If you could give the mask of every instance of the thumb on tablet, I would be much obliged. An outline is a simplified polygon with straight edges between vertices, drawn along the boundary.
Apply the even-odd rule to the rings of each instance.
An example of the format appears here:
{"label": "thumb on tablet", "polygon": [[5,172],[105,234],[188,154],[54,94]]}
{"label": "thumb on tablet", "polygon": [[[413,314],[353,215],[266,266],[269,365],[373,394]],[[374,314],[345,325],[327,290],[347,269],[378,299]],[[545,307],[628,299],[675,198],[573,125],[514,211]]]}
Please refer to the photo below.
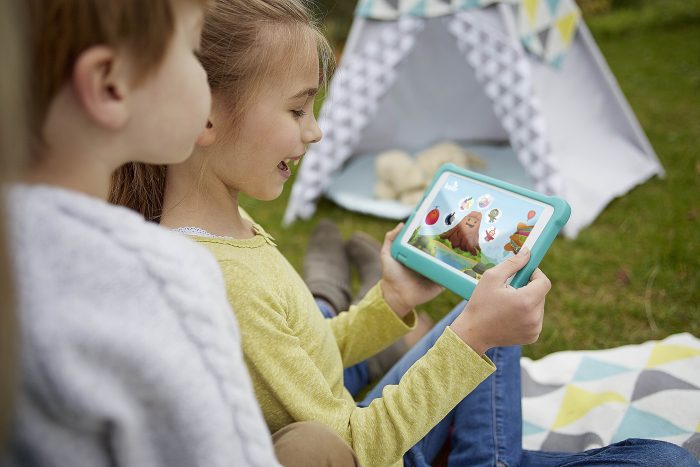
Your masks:
{"label": "thumb on tablet", "polygon": [[505,283],[508,278],[512,276],[525,266],[530,258],[530,250],[525,247],[520,250],[518,254],[510,257],[506,260],[486,272],[488,272],[491,278],[501,283]]}
{"label": "thumb on tablet", "polygon": [[401,222],[390,231],[385,234],[385,240],[388,240],[389,242],[393,242],[400,232],[404,225],[404,224],[405,223]]}

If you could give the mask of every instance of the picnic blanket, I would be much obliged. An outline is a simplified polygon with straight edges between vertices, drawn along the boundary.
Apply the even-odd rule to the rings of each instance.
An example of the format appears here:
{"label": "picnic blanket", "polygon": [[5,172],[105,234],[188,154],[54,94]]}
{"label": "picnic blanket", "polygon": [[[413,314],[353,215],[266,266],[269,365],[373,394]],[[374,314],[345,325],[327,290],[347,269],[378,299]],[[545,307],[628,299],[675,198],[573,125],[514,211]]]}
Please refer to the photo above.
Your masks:
{"label": "picnic blanket", "polygon": [[683,332],[661,340],[597,351],[568,351],[554,353],[536,361],[523,357],[521,361],[523,401],[523,445],[525,449],[552,451],[579,451],[602,446],[629,438],[644,438],[664,440],[685,447],[700,460],[700,339]]}

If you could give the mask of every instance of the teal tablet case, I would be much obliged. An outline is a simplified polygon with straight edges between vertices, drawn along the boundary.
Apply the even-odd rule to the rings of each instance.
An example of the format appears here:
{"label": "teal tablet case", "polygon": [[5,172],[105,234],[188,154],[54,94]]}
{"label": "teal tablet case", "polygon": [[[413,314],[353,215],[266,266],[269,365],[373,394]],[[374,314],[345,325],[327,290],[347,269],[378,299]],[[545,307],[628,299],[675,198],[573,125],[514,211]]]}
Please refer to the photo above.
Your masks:
{"label": "teal tablet case", "polygon": [[[437,172],[421,200],[416,206],[420,207],[444,172],[449,172],[479,181],[483,183],[497,187],[552,206],[554,213],[540,235],[531,248],[531,256],[528,264],[514,276],[510,285],[516,288],[521,287],[528,283],[531,275],[539,265],[545,254],[558,234],[570,217],[571,209],[567,202],[560,198],[545,195],[499,180],[461,168],[453,164],[445,164]],[[423,256],[419,250],[409,245],[402,244],[401,240],[417,214],[417,209],[415,209],[391,247],[391,255],[404,265],[452,291],[464,298],[468,299],[476,286],[473,282],[466,278],[462,272],[447,265],[442,265]]]}

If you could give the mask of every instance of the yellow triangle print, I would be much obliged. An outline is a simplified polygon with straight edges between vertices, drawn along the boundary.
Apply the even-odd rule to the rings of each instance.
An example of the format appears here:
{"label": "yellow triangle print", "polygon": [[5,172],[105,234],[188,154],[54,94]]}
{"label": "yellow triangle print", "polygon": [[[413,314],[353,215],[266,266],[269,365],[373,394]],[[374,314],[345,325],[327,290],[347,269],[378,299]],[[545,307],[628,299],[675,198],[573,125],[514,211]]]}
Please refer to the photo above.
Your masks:
{"label": "yellow triangle print", "polygon": [[700,356],[700,349],[681,345],[661,344],[657,344],[653,348],[648,361],[646,367],[650,368],[663,365],[672,361],[690,358],[696,356]]}
{"label": "yellow triangle print", "polygon": [[621,394],[614,392],[603,392],[597,393],[591,392],[573,385],[569,385],[566,390],[560,410],[554,423],[551,429],[557,429],[567,425],[579,419],[595,407],[610,402],[628,403],[628,402]]}
{"label": "yellow triangle print", "polygon": [[526,10],[528,21],[530,27],[534,27],[536,19],[536,15],[540,0],[523,0],[523,5]]}
{"label": "yellow triangle print", "polygon": [[557,21],[557,26],[562,42],[564,46],[568,46],[571,42],[578,18],[578,14],[576,12],[572,12]]}

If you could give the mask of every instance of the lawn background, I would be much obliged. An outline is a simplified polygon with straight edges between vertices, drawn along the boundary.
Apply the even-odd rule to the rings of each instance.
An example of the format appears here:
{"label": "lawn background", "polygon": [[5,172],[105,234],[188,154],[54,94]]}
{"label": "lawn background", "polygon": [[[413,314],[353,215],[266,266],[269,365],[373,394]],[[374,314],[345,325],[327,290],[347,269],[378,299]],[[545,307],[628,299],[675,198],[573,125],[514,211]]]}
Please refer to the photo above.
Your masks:
{"label": "lawn background", "polygon": [[[596,221],[574,240],[558,238],[540,266],[552,281],[553,287],[547,298],[544,329],[538,342],[524,348],[524,355],[536,358],[563,349],[598,349],[662,338],[674,333],[688,332],[700,337],[700,150],[700,0],[582,0],[587,23],[666,170],[665,179],[654,178],[609,205]],[[299,221],[285,229],[280,224],[289,196],[291,182],[281,197],[271,203],[244,198],[241,203],[276,239],[281,251],[297,270],[301,270],[310,232],[322,216],[335,221],[346,236],[357,230],[365,231],[379,239],[394,226],[392,222],[347,211],[324,199],[319,203],[316,215],[310,221]],[[326,0],[317,7],[325,22],[328,33],[339,51],[351,20],[347,0]],[[456,295],[446,292],[435,300],[419,308],[437,320],[460,301]]]}

